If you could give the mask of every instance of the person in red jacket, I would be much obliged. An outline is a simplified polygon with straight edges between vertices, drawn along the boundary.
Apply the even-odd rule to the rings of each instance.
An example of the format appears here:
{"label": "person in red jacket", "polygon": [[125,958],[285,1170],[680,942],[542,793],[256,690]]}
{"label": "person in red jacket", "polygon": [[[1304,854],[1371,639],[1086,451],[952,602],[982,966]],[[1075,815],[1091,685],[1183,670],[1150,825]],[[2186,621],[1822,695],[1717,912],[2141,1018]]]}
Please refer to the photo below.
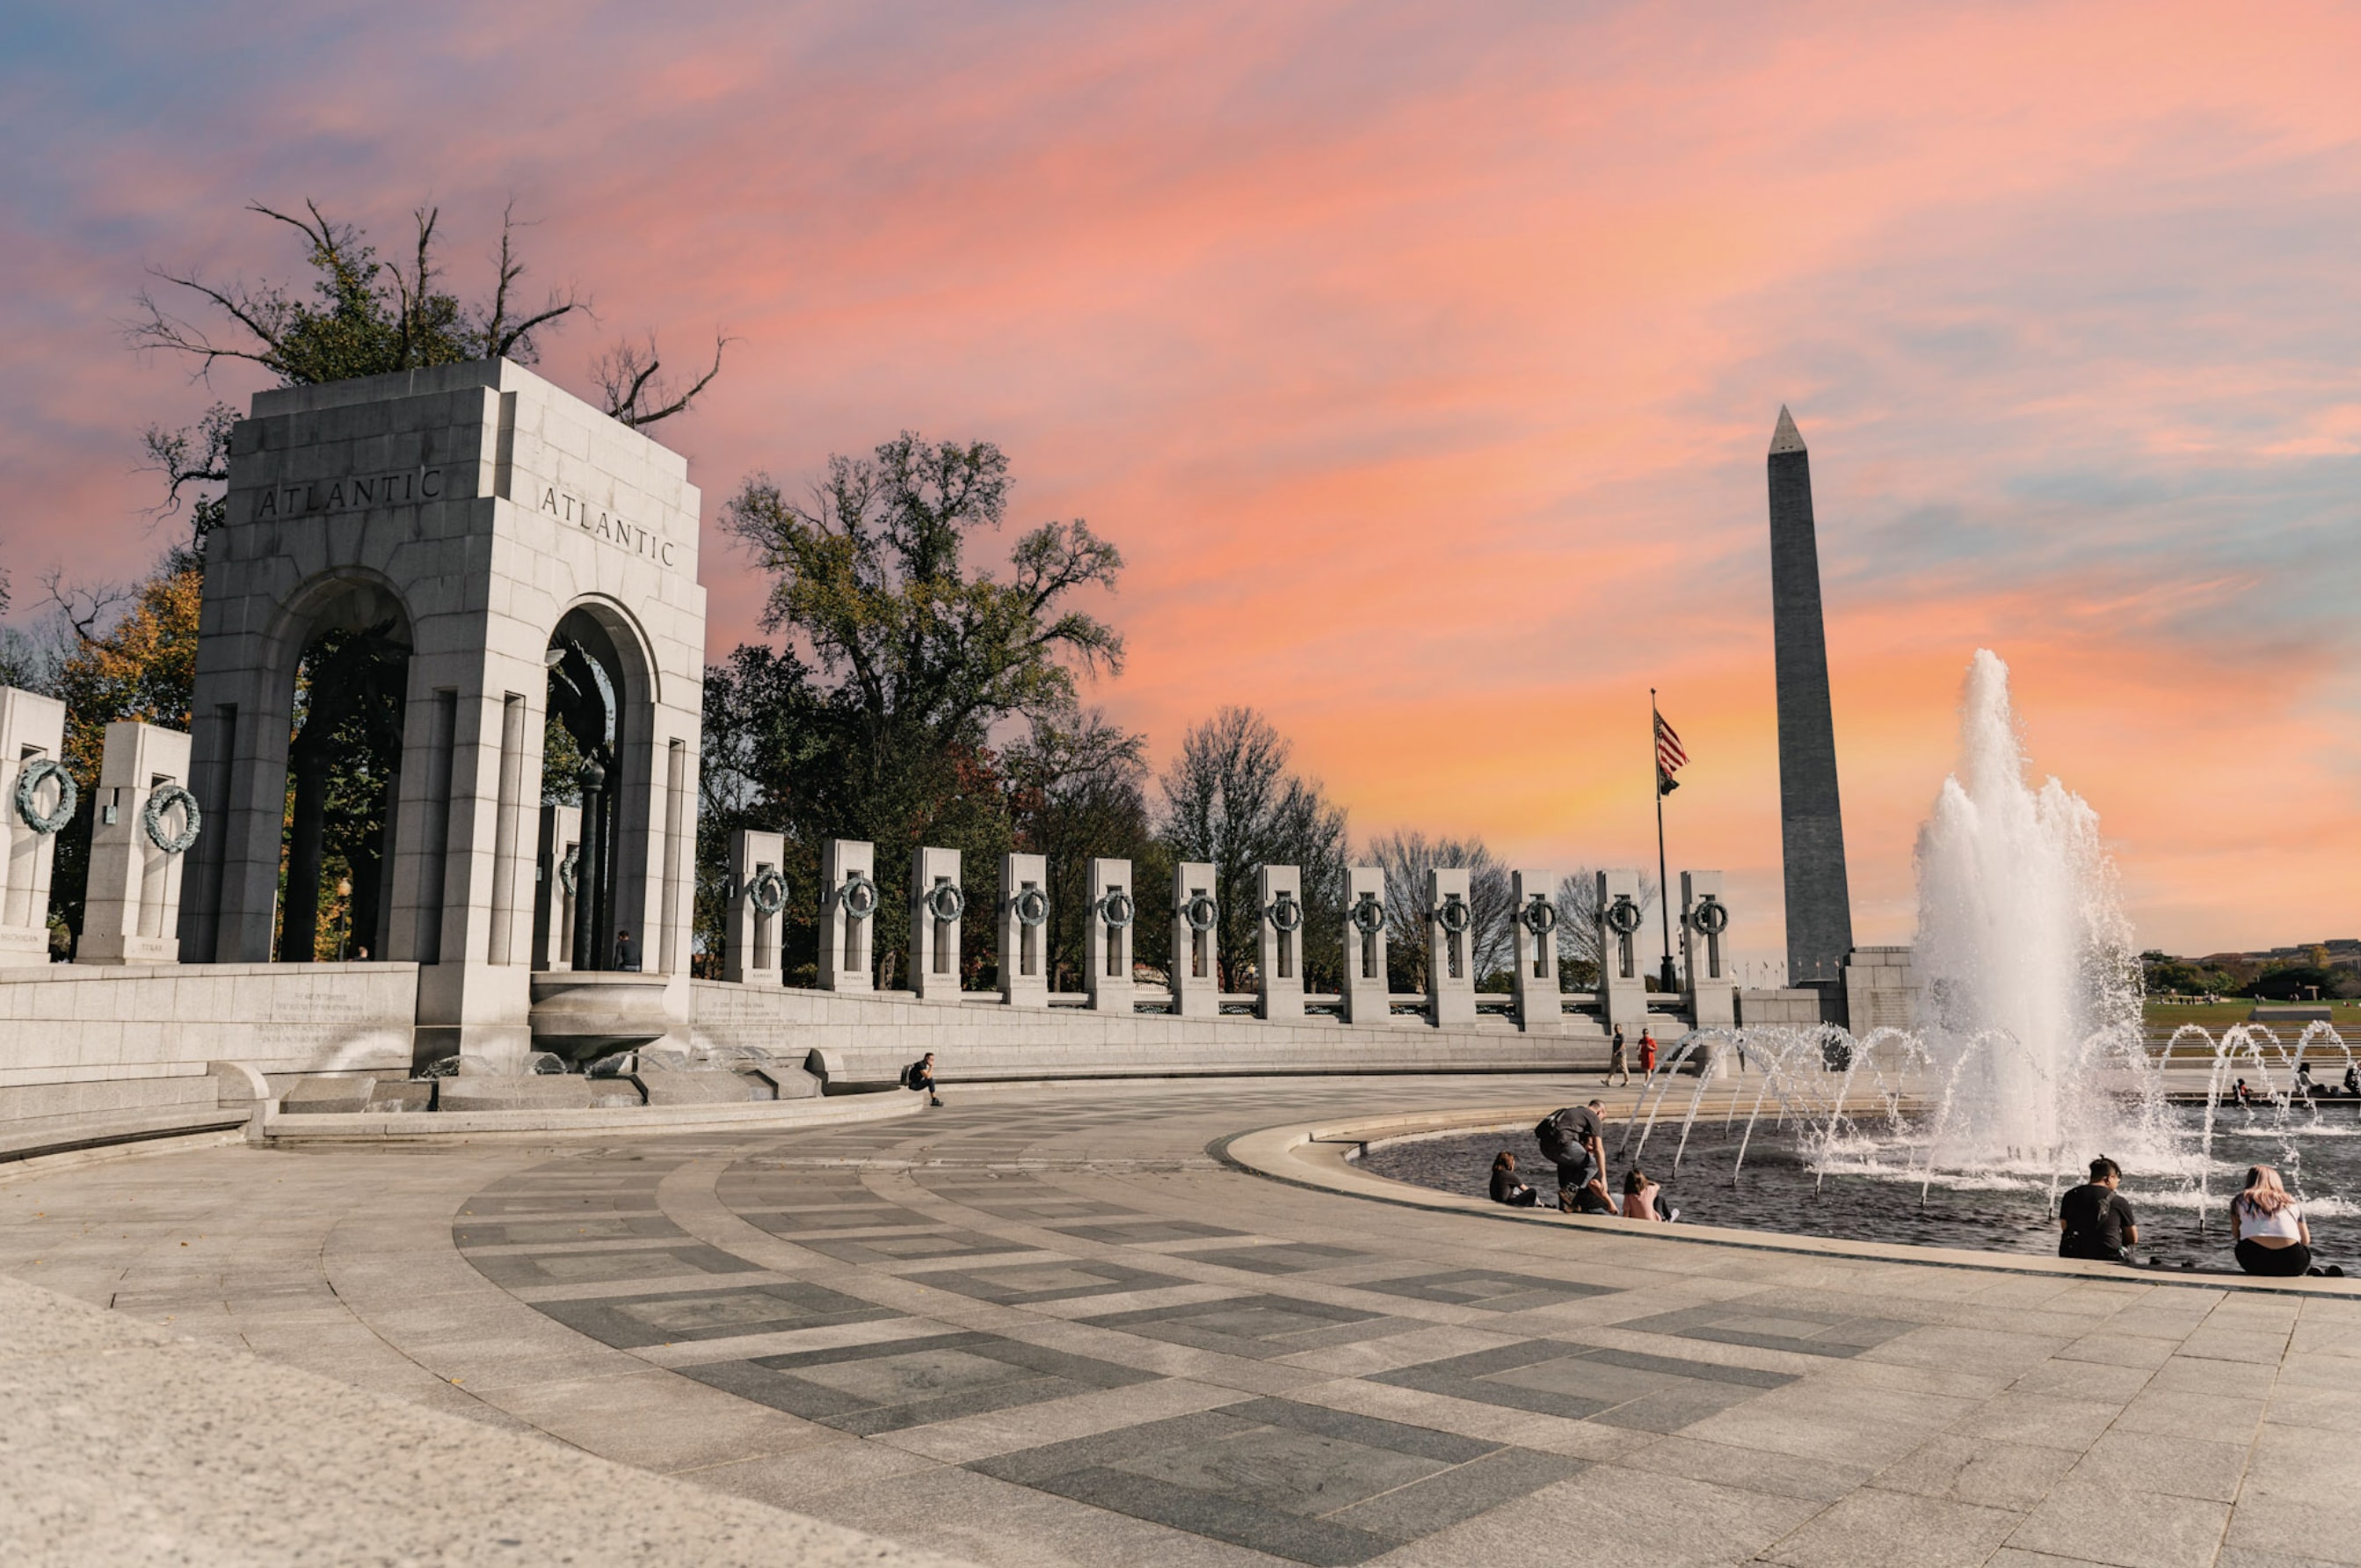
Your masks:
{"label": "person in red jacket", "polygon": [[1640,1047],[1640,1059],[1643,1081],[1652,1078],[1657,1065],[1657,1046],[1651,1031],[1643,1028]]}

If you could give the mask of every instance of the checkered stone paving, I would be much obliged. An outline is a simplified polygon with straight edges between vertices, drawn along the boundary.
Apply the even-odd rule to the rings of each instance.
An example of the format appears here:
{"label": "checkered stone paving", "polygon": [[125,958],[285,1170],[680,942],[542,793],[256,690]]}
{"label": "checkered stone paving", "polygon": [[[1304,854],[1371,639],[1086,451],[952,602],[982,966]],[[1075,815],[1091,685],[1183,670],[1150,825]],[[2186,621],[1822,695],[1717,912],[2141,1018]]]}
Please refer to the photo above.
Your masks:
{"label": "checkered stone paving", "polygon": [[685,1374],[715,1387],[842,1431],[871,1435],[1153,1380],[1151,1373],[983,1333],[954,1333],[684,1367]]}
{"label": "checkered stone paving", "polygon": [[1574,1476],[1585,1467],[1579,1460],[1268,1397],[1107,1434],[1005,1454],[970,1465],[982,1474],[1305,1564],[1358,1564],[1507,1502]]}
{"label": "checkered stone paving", "polygon": [[2001,1259],[1989,1267],[1713,1243],[1683,1226],[1588,1225],[1480,1207],[1455,1212],[1262,1179],[1224,1162],[1235,1134],[1436,1109],[1540,1108],[1577,1097],[1564,1080],[1487,1077],[1041,1087],[954,1092],[947,1108],[863,1124],[415,1147],[219,1148],[0,1177],[0,1268],[199,1339],[658,1474],[998,1568],[1382,1563],[1395,1568],[1556,1563],[2106,1568],[2361,1568],[2361,1493],[2352,1486],[2361,1410],[2361,1299]]}

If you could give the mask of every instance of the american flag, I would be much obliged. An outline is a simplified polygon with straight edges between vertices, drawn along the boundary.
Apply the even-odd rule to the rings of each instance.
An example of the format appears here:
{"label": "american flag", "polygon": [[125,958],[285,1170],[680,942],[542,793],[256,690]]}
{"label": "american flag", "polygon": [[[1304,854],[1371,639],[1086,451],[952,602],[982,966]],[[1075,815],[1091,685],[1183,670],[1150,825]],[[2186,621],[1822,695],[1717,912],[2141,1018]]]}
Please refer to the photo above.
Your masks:
{"label": "american flag", "polygon": [[1671,775],[1686,762],[1687,757],[1676,733],[1659,713],[1654,718],[1655,751],[1660,795],[1669,794],[1678,786]]}

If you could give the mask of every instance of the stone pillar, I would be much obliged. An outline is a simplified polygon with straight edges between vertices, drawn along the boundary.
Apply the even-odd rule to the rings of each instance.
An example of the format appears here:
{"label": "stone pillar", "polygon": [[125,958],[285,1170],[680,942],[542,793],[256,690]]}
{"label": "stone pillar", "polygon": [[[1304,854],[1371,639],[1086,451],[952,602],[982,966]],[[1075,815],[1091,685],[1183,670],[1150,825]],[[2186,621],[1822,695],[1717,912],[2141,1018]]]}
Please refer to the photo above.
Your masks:
{"label": "stone pillar", "polygon": [[911,875],[909,925],[911,988],[923,1002],[957,1002],[961,995],[961,933],[965,897],[961,879],[961,855],[959,850],[922,847],[914,851]]}
{"label": "stone pillar", "polygon": [[783,983],[782,943],[785,905],[789,890],[784,875],[785,837],[780,833],[740,828],[730,839],[730,895],[726,917],[723,980],[745,984],[775,987]]}
{"label": "stone pillar", "polygon": [[1379,867],[1349,867],[1344,927],[1342,1002],[1345,1022],[1356,1025],[1381,1025],[1390,1023],[1384,873]]}
{"label": "stone pillar", "polygon": [[[38,831],[16,803],[16,789],[25,768],[39,761],[57,764],[61,755],[65,707],[57,699],[11,687],[0,689],[0,966],[48,963],[49,956],[48,916],[57,826],[47,832]],[[32,815],[45,820],[57,810],[70,784],[62,774],[45,768],[31,795]]]}
{"label": "stone pillar", "polygon": [[1218,939],[1220,914],[1213,865],[1183,861],[1174,867],[1171,957],[1169,974],[1174,1015],[1185,1017],[1219,1016]]}
{"label": "stone pillar", "polygon": [[[83,929],[77,951],[77,961],[96,964],[177,964],[179,956],[179,908],[184,850],[165,847],[192,825],[192,804],[185,790],[190,757],[189,735],[125,719],[107,725],[93,833]],[[151,796],[174,803],[161,806],[153,832],[145,821]]]}
{"label": "stone pillar", "polygon": [[1086,987],[1092,1010],[1128,1014],[1133,1011],[1133,956],[1132,927],[1138,911],[1129,860],[1093,859],[1088,869],[1092,902],[1086,926]]}
{"label": "stone pillar", "polygon": [[1049,1005],[1050,916],[1049,872],[1046,856],[1011,853],[1003,856],[997,960],[1003,1002],[1009,1006],[1045,1008]]}
{"label": "stone pillar", "polygon": [[1598,992],[1606,1026],[1610,1030],[1620,1025],[1630,1029],[1629,1040],[1636,1051],[1637,1029],[1643,1025],[1647,1010],[1646,992],[1638,946],[1639,934],[1644,922],[1640,902],[1640,875],[1632,871],[1608,871],[1596,873],[1600,970]]}
{"label": "stone pillar", "polygon": [[1266,865],[1257,869],[1257,1015],[1267,1020],[1301,1018],[1303,1014],[1302,946],[1304,914],[1300,867]]}
{"label": "stone pillar", "polygon": [[830,839],[824,843],[822,861],[822,915],[818,968],[821,987],[829,991],[863,992],[874,991],[873,946],[874,916],[880,897],[873,877],[874,850],[873,843]]}
{"label": "stone pillar", "polygon": [[1914,1026],[1918,992],[1912,948],[1908,946],[1857,947],[1848,954],[1843,970],[1846,1026],[1857,1040],[1864,1040],[1880,1026],[1905,1029]]}
{"label": "stone pillar", "polygon": [[1728,911],[1720,900],[1723,878],[1719,871],[1684,872],[1681,878],[1682,916],[1681,940],[1686,997],[1692,1027],[1702,1029],[1736,1025],[1736,984],[1727,954]]}
{"label": "stone pillar", "polygon": [[1513,873],[1513,962],[1512,987],[1514,1015],[1521,1030],[1528,1033],[1558,1034],[1565,1030],[1558,969],[1557,911],[1554,897],[1557,877],[1554,872],[1523,869]]}
{"label": "stone pillar", "polygon": [[1469,872],[1464,869],[1431,869],[1427,883],[1428,971],[1429,1019],[1437,1026],[1470,1026],[1476,1022],[1474,960],[1475,932]]}
{"label": "stone pillar", "polygon": [[566,884],[579,880],[581,837],[579,806],[552,805],[540,807],[536,857],[536,872],[531,965],[535,971],[555,972],[571,970],[575,932],[576,890]]}

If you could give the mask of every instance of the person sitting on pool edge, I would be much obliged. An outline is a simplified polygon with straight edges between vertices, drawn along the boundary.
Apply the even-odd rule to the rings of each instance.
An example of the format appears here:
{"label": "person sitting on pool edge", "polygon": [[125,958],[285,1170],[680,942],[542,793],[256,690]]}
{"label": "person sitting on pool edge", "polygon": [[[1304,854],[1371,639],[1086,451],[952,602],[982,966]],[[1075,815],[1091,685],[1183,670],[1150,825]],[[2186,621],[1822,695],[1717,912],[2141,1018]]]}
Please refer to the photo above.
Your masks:
{"label": "person sitting on pool edge", "polygon": [[1540,1194],[1537,1190],[1519,1179],[1515,1154],[1503,1150],[1497,1155],[1490,1174],[1490,1197],[1493,1201],[1508,1206],[1530,1208],[1538,1206]]}
{"label": "person sitting on pool edge", "polygon": [[2245,1189],[2231,1201],[2231,1220],[2235,1256],[2244,1273],[2263,1277],[2343,1276],[2342,1266],[2321,1267],[2313,1265],[2309,1225],[2295,1197],[2287,1191],[2278,1172],[2271,1166],[2250,1167]]}
{"label": "person sitting on pool edge", "polygon": [[1678,1211],[1669,1208],[1663,1196],[1661,1186],[1649,1179],[1642,1170],[1635,1167],[1624,1178],[1621,1213],[1624,1218],[1666,1223],[1678,1219]]}
{"label": "person sitting on pool edge", "polygon": [[2103,1155],[2089,1163],[2089,1181],[2068,1191],[2059,1201],[2059,1257],[2128,1263],[2130,1247],[2138,1244],[2137,1223],[2131,1205],[2116,1191],[2122,1175],[2115,1162]]}

